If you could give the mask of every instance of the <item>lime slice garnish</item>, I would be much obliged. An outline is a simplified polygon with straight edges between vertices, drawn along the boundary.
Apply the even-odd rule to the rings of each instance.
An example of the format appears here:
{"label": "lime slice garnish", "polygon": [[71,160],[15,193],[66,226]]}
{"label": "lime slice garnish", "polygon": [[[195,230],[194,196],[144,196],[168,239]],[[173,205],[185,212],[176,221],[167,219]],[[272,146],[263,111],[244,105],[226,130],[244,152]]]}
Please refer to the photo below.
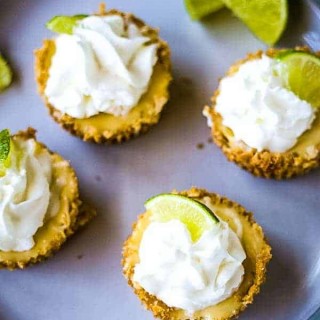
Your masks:
{"label": "lime slice garnish", "polygon": [[244,22],[247,26],[256,36],[269,45],[272,45],[278,41],[286,26],[288,14],[288,9],[287,0],[223,0],[224,4],[240,19]]}
{"label": "lime slice garnish", "polygon": [[10,133],[8,129],[5,129],[0,132],[0,176],[2,176],[4,175],[6,170],[10,165],[10,160],[11,142]]}
{"label": "lime slice garnish", "polygon": [[161,194],[146,200],[145,205],[146,209],[151,212],[153,220],[161,222],[167,222],[173,219],[178,219],[187,226],[193,241],[197,241],[201,236],[203,232],[210,229],[219,222],[218,218],[214,214],[207,206],[195,200],[184,196],[172,194]]}
{"label": "lime slice garnish", "polygon": [[301,99],[306,101],[316,108],[320,108],[320,58],[310,53],[299,51],[289,50],[280,53],[277,58],[281,63],[280,72],[279,74],[282,78],[287,88],[297,95]]}
{"label": "lime slice garnish", "polygon": [[192,19],[197,20],[202,18],[205,16],[217,11],[223,7],[224,7],[224,4],[222,0],[184,0],[185,4],[185,6],[189,14]]}
{"label": "lime slice garnish", "polygon": [[80,15],[68,16],[56,16],[46,23],[46,27],[50,30],[57,33],[71,34],[73,33],[73,29],[77,22],[87,17],[89,15],[78,14]]}
{"label": "lime slice garnish", "polygon": [[0,92],[7,88],[10,85],[12,81],[12,73],[11,69],[8,64],[6,60],[0,55]]}

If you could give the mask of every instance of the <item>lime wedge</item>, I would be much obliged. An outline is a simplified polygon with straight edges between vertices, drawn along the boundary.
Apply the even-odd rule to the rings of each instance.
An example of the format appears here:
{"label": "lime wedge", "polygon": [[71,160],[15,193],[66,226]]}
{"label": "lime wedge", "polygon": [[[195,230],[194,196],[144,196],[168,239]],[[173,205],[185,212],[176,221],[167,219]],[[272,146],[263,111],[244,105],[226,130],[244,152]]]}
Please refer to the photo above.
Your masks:
{"label": "lime wedge", "polygon": [[11,83],[12,81],[12,72],[8,64],[4,58],[0,55],[0,92],[7,88]]}
{"label": "lime wedge", "polygon": [[223,7],[224,7],[223,1],[221,0],[184,0],[185,6],[191,18],[195,20],[198,20],[202,18],[207,15],[217,11]]}
{"label": "lime wedge", "polygon": [[310,53],[299,51],[289,50],[280,53],[276,58],[281,62],[280,69],[280,75],[283,79],[288,89],[293,92],[302,99],[310,103],[313,107],[318,108],[320,107],[320,58]]}
{"label": "lime wedge", "polygon": [[240,19],[244,22],[251,31],[260,39],[269,45],[275,44],[283,32],[286,26],[288,14],[288,9],[287,0],[223,0],[224,4]]}
{"label": "lime wedge", "polygon": [[0,132],[0,176],[2,176],[4,175],[6,170],[10,165],[10,158],[11,142],[10,133],[8,129],[5,129]]}
{"label": "lime wedge", "polygon": [[73,33],[73,29],[77,22],[87,17],[87,15],[79,14],[80,15],[68,16],[56,16],[46,23],[46,27],[50,30],[57,33],[71,34]]}
{"label": "lime wedge", "polygon": [[200,202],[184,196],[172,194],[161,194],[146,200],[145,205],[146,209],[151,212],[153,219],[160,222],[166,222],[174,219],[178,219],[187,226],[193,241],[197,241],[201,236],[204,231],[210,229],[220,221],[218,219],[210,209]]}

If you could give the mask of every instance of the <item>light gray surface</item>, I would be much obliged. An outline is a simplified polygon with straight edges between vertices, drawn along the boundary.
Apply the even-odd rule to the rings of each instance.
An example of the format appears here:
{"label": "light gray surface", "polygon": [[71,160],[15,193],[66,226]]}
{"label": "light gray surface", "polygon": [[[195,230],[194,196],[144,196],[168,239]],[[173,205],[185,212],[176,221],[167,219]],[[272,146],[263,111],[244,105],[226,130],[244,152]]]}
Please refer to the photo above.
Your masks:
{"label": "light gray surface", "polygon": [[[95,320],[106,319],[119,320],[128,319],[133,320],[152,319],[151,315],[144,310],[122,276],[120,264],[122,243],[129,233],[132,223],[143,209],[143,202],[150,196],[174,189],[186,189],[193,185],[206,188],[229,197],[255,213],[256,220],[263,226],[273,248],[274,257],[269,268],[268,279],[256,301],[240,318],[266,320],[302,320],[308,317],[320,300],[320,254],[319,233],[320,227],[319,170],[294,180],[278,182],[255,178],[233,164],[228,162],[217,147],[207,142],[209,131],[201,114],[202,106],[207,103],[221,76],[229,65],[249,52],[264,48],[229,11],[222,11],[203,23],[191,23],[180,0],[136,0],[108,1],[108,6],[132,12],[154,26],[160,27],[162,36],[171,46],[175,81],[172,86],[172,96],[160,123],[147,134],[123,145],[115,146],[87,144],[63,131],[48,115],[36,90],[33,73],[33,50],[41,45],[41,40],[52,35],[44,27],[45,22],[54,15],[63,14],[89,13],[97,9],[98,1],[87,1],[1,0],[0,5],[0,49],[9,56],[17,77],[12,87],[5,93],[0,95],[0,128],[9,127],[13,132],[31,125],[37,129],[39,139],[71,161],[78,174],[83,197],[97,207],[99,215],[90,225],[67,243],[59,253],[48,261],[23,271],[10,272],[0,271],[0,320]],[[283,46],[297,42],[311,20],[310,13],[296,6],[289,32],[284,35]],[[204,143],[204,149],[200,150],[195,146],[199,143]]]}

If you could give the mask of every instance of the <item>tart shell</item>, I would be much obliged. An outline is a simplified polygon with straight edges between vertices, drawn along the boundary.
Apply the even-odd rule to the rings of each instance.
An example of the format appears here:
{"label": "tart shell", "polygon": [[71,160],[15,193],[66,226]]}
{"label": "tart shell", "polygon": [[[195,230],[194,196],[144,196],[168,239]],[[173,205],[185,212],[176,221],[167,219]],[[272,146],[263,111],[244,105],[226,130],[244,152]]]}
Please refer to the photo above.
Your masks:
{"label": "tart shell", "polygon": [[[285,179],[304,174],[314,168],[319,167],[320,163],[320,114],[318,113],[312,125],[312,128],[306,131],[298,140],[295,146],[286,152],[280,153],[271,152],[266,150],[261,151],[248,147],[245,143],[237,141],[233,138],[232,130],[223,125],[221,115],[215,110],[216,100],[219,94],[219,87],[212,97],[212,107],[205,106],[204,114],[208,116],[212,123],[212,129],[211,131],[214,142],[219,146],[229,161],[234,162],[244,169],[259,177],[279,179]],[[261,58],[263,51],[250,54],[244,59],[231,66],[227,74],[227,77],[237,72],[240,66],[245,62]],[[270,57],[275,57],[281,50],[271,48],[264,53]],[[296,50],[305,51],[311,51],[306,48],[297,47]]]}
{"label": "tart shell", "polygon": [[159,121],[161,112],[169,97],[168,86],[172,79],[171,73],[170,50],[167,43],[160,39],[158,30],[152,28],[148,26],[141,20],[129,13],[125,13],[115,10],[106,11],[104,6],[100,4],[100,9],[98,15],[103,16],[116,14],[122,16],[124,21],[136,23],[143,35],[150,37],[150,41],[158,44],[158,61],[154,67],[154,71],[150,81],[148,91],[141,98],[137,106],[130,110],[127,116],[117,117],[110,114],[102,113],[92,117],[83,119],[77,119],[61,112],[53,107],[48,101],[45,95],[45,90],[52,58],[55,52],[55,44],[53,40],[44,40],[42,48],[35,50],[35,74],[39,93],[43,98],[52,118],[70,133],[79,137],[85,141],[91,141],[97,143],[109,142],[110,143],[120,143],[140,134],[145,132]]}
{"label": "tart shell", "polygon": [[[243,281],[239,288],[232,296],[216,305],[197,311],[191,317],[183,310],[167,306],[166,304],[147,292],[138,284],[133,281],[134,267],[139,261],[138,252],[141,239],[146,226],[150,223],[150,214],[147,212],[139,216],[137,221],[133,226],[133,230],[131,234],[124,244],[123,249],[123,257],[122,261],[123,273],[128,282],[146,309],[150,310],[156,318],[162,319],[179,320],[220,320],[233,319],[250,304],[253,302],[254,297],[260,290],[261,284],[265,281],[266,275],[266,266],[271,258],[271,249],[266,240],[261,227],[254,220],[252,214],[248,212],[240,205],[226,198],[202,189],[193,188],[189,190],[181,192],[173,192],[196,199],[202,199],[209,198],[215,209],[215,214],[228,223],[231,228],[235,231],[235,226],[232,222],[232,216],[236,215],[243,222],[244,233],[241,241],[248,256],[244,262],[245,273]],[[249,246],[250,237],[254,237],[255,245]],[[223,211],[232,212],[231,216],[224,215]]]}
{"label": "tart shell", "polygon": [[[87,224],[96,214],[95,210],[87,206],[83,205],[79,198],[78,181],[75,173],[68,161],[64,160],[61,156],[48,150],[42,143],[36,142],[38,150],[45,149],[49,151],[52,159],[53,167],[53,183],[52,187],[58,188],[60,197],[60,208],[56,215],[46,221],[43,226],[39,228],[34,236],[35,245],[29,251],[16,252],[12,251],[6,252],[0,250],[0,268],[5,268],[11,270],[18,268],[22,269],[28,266],[39,262],[51,256],[54,252],[58,251],[67,238],[80,228]],[[21,131],[14,135],[13,139],[17,138],[26,140],[31,139],[37,140],[35,136],[36,130],[29,128],[25,131]]]}

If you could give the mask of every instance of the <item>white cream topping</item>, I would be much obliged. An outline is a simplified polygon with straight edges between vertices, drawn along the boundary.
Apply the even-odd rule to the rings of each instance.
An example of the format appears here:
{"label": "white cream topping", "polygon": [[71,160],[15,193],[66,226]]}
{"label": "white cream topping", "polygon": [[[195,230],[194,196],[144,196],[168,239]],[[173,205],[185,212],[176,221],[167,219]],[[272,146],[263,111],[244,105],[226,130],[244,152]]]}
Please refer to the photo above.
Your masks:
{"label": "white cream topping", "polygon": [[133,280],[143,287],[146,291],[155,296],[171,307],[181,308],[191,314],[206,307],[214,305],[230,297],[234,291],[238,289],[242,281],[244,273],[244,268],[242,264],[246,256],[238,237],[229,227],[227,223],[221,221],[212,229],[205,232],[197,242],[193,243],[188,230],[184,224],[178,220],[172,220],[165,223],[151,222],[145,231],[140,244],[139,255],[140,261],[135,267]]}
{"label": "white cream topping", "polygon": [[49,152],[45,150],[35,153],[36,144],[34,140],[25,140],[13,141],[15,150],[11,156],[11,165],[6,171],[4,176],[0,177],[0,250],[5,251],[25,251],[31,249],[34,245],[33,237],[38,229],[43,225],[46,215],[55,215],[57,208],[55,205],[55,212],[49,209],[51,195],[50,192],[50,185],[52,177],[52,162]]}
{"label": "white cream topping", "polygon": [[55,41],[56,51],[52,60],[45,92],[49,102],[57,109],[75,118],[87,118],[100,113],[108,113],[117,116],[126,115],[139,101],[141,97],[147,90],[153,71],[153,67],[157,60],[157,44],[148,44],[150,38],[142,35],[136,24],[130,22],[127,28],[122,17],[118,15],[112,15],[104,17],[91,16],[81,20],[73,30],[73,35],[61,34]]}
{"label": "white cream topping", "polygon": [[310,128],[315,116],[315,112],[311,105],[307,102],[302,100],[291,91],[285,88],[285,85],[277,74],[280,66],[277,61],[264,55],[261,59],[249,61],[240,66],[239,70],[234,74],[224,78],[220,83],[219,92],[216,102],[216,111],[221,114],[224,125],[233,131],[235,140],[242,141],[252,148],[256,148],[259,152],[264,149],[274,152],[285,152],[295,145],[299,136],[305,131]]}

